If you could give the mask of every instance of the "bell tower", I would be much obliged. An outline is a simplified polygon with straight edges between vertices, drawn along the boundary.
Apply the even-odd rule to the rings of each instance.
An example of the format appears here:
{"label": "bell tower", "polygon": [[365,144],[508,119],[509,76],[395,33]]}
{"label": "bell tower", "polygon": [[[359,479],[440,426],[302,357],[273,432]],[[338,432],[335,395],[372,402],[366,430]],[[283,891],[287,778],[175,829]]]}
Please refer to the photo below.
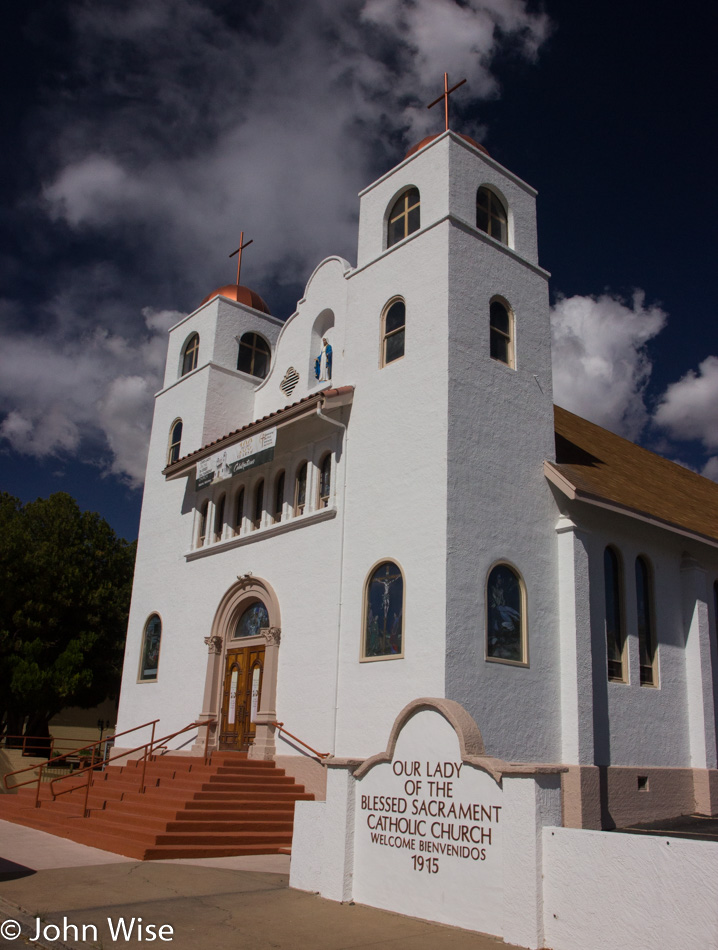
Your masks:
{"label": "bell tower", "polygon": [[[414,517],[441,519],[442,551],[423,548],[425,557],[436,557],[432,582],[444,608],[438,637],[445,637],[441,688],[446,698],[458,701],[480,722],[489,748],[510,759],[551,758],[559,753],[556,609],[549,592],[556,589],[555,506],[543,473],[543,461],[554,457],[552,378],[547,272],[538,265],[535,190],[493,159],[481,144],[448,129],[417,144],[400,163],[361,193],[357,264],[349,285],[374,300],[373,311],[398,293],[405,303],[405,366],[392,365],[377,373],[372,397],[402,408],[402,427],[386,423],[382,438],[400,445],[408,432],[425,441],[424,452],[432,461],[404,453],[404,481],[410,484]],[[513,659],[491,656],[487,643],[488,579],[495,565],[507,565],[520,580],[524,602],[522,649]],[[510,731],[503,711],[509,698],[513,711]],[[546,711],[540,727],[536,726],[536,706]]]}

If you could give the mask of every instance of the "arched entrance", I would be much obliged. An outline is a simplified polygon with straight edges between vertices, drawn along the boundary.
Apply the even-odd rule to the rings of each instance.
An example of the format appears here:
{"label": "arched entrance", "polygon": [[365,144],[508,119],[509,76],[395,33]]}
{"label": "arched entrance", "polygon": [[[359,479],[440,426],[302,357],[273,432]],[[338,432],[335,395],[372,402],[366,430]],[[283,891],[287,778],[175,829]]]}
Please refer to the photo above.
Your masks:
{"label": "arched entrance", "polygon": [[276,684],[278,651],[280,640],[279,612],[277,599],[271,587],[261,579],[247,576],[239,578],[224,596],[216,612],[210,636],[204,638],[208,648],[208,658],[203,707],[199,720],[215,720],[209,734],[209,748],[246,751],[254,758],[273,758],[275,749],[273,723],[276,719]]}

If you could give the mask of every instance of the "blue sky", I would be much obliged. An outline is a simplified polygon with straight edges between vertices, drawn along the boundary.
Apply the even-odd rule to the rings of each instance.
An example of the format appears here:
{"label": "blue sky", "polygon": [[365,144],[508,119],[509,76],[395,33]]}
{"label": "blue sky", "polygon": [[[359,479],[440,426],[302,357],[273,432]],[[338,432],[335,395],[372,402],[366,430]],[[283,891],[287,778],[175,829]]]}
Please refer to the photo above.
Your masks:
{"label": "blue sky", "polygon": [[228,0],[124,0],[120,2],[36,1],[8,6],[4,16],[0,119],[3,129],[0,271],[0,488],[27,500],[65,489],[129,538],[136,536],[152,400],[163,367],[166,327],[235,274],[228,256],[242,230],[255,241],[243,260],[243,280],[260,293],[277,316],[287,318],[318,260],[334,252],[355,261],[357,193],[428,132],[441,130],[442,115],[424,106],[441,91],[444,70],[468,81],[453,98],[452,127],[482,140],[493,156],[538,189],[540,263],[551,272],[556,400],[595,421],[718,480],[718,332],[712,290],[716,251],[716,156],[714,54],[704,5],[683,4],[680,10],[644,3],[495,0],[365,0],[233,3]]}

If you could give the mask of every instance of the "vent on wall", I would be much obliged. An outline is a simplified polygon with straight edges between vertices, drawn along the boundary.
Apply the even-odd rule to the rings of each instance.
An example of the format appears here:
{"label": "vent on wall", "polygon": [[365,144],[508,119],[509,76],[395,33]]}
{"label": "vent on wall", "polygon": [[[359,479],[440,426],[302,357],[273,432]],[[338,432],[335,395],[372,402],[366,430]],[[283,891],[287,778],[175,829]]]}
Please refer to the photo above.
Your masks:
{"label": "vent on wall", "polygon": [[286,396],[290,396],[299,381],[299,374],[293,366],[291,366],[286,372],[280,384],[280,389],[284,392]]}

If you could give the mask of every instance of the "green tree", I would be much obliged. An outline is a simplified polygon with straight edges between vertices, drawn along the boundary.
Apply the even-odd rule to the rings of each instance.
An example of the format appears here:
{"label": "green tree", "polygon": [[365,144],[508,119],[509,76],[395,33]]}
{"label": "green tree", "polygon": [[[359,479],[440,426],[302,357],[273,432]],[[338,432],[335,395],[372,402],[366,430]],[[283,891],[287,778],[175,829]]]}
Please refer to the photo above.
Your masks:
{"label": "green tree", "polygon": [[46,735],[48,720],[66,706],[89,707],[118,694],[136,546],[117,537],[107,522],[95,513],[81,512],[76,502],[64,492],[23,505],[7,493],[0,493],[0,698],[10,734],[28,716],[27,734]]}

